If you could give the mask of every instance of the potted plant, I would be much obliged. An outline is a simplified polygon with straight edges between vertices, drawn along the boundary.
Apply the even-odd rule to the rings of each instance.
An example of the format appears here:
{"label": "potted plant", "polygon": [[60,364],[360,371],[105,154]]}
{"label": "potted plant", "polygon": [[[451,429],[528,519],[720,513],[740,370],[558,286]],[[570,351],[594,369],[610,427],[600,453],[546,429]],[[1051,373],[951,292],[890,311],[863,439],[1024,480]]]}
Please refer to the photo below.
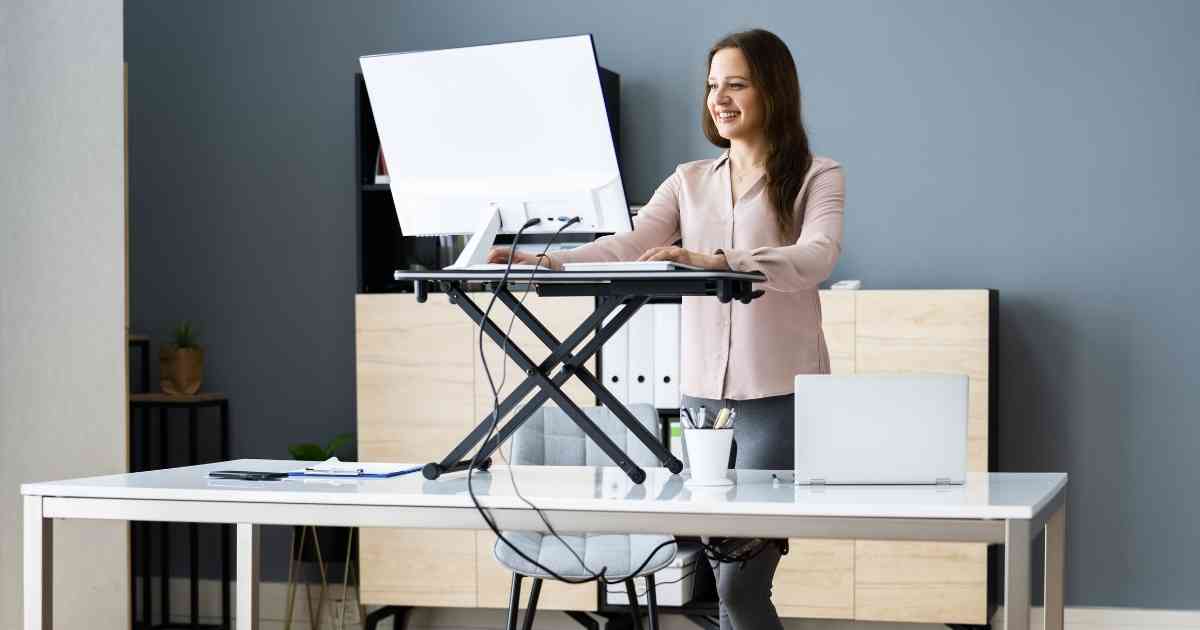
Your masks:
{"label": "potted plant", "polygon": [[184,321],[173,330],[173,343],[166,343],[160,349],[160,387],[163,392],[170,395],[193,395],[199,391],[203,378],[204,350],[198,343],[197,331],[190,321]]}
{"label": "potted plant", "polygon": [[[301,526],[294,526],[294,541],[303,541],[298,554],[293,550],[293,558],[298,558],[302,561],[317,561],[316,545],[311,544],[311,532],[316,530],[322,558],[326,562],[341,562],[345,560],[349,538],[350,527],[317,527],[309,529],[309,536],[303,538]],[[337,451],[355,439],[352,433],[344,433],[334,437],[323,447],[316,443],[301,443],[290,445],[288,450],[293,459],[301,461],[324,461],[336,455]]]}

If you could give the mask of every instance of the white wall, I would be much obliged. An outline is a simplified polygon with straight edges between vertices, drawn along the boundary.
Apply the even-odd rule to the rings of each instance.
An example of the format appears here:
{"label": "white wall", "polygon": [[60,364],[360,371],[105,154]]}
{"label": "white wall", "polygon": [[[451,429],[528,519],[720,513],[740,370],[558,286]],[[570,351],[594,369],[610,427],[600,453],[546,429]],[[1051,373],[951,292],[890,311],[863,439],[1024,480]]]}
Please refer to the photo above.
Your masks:
{"label": "white wall", "polygon": [[[112,473],[126,470],[125,231],[123,61],[123,3],[119,0],[0,0],[0,628],[20,628],[22,612],[20,482]],[[66,521],[55,526],[55,627],[128,629],[128,525],[116,522]]]}

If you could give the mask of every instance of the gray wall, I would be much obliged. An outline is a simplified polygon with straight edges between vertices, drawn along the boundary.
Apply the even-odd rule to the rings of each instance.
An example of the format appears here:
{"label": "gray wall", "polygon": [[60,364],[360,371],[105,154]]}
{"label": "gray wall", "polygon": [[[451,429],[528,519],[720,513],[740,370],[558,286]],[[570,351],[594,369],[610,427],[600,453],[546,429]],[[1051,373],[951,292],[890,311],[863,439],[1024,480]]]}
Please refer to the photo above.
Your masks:
{"label": "gray wall", "polygon": [[[1145,3],[1079,0],[1068,2],[741,2],[729,4],[679,2],[199,3],[129,2],[126,22],[131,95],[133,327],[157,334],[182,316],[200,320],[211,348],[210,385],[233,396],[235,456],[282,457],[287,442],[354,429],[353,306],[355,276],[352,76],[361,53],[451,46],[581,32],[595,33],[600,63],[622,74],[622,136],[630,198],[644,201],[677,162],[714,155],[697,128],[706,46],[726,31],[760,25],[783,35],[797,59],[815,149],[844,162],[848,178],[847,241],[835,278],[860,278],[871,288],[997,288],[1001,294],[1001,469],[1011,471],[1065,470],[1072,475],[1068,604],[1199,609],[1200,552],[1194,533],[1200,510],[1188,484],[1199,478],[1197,398],[1186,360],[1200,355],[1195,319],[1199,191],[1183,179],[1200,168],[1197,138],[1200,89],[1191,60],[1200,58],[1200,4],[1185,1]],[[282,577],[284,551],[268,551],[266,574]]]}
{"label": "gray wall", "polygon": [[[125,323],[126,319],[124,144],[121,1],[80,3],[69,0],[5,0],[0,3],[0,628],[22,627],[22,483],[125,472],[126,463]],[[58,626],[120,630],[129,628],[127,525],[121,521],[59,521],[54,527],[54,620]]]}

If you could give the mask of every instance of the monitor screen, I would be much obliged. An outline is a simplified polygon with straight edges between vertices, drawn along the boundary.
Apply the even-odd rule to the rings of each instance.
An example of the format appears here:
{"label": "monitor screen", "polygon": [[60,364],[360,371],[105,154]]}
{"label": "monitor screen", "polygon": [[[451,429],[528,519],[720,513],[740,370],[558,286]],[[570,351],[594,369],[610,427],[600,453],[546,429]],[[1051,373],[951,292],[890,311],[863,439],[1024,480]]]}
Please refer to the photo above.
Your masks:
{"label": "monitor screen", "polygon": [[533,231],[556,231],[565,218],[579,216],[582,221],[568,230],[583,232],[623,232],[632,227],[602,94],[592,36],[582,35],[451,49],[363,56],[360,62],[390,176],[391,192],[402,231],[407,235],[465,234],[476,231],[484,214],[498,207],[501,217],[500,232],[513,232],[530,218],[544,219]]}

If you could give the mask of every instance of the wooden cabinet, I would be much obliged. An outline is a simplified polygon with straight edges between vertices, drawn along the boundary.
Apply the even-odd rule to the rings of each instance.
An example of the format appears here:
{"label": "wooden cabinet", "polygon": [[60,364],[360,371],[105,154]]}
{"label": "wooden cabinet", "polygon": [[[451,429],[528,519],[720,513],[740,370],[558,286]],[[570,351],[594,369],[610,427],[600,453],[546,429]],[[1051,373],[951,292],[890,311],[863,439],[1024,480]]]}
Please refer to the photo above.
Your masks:
{"label": "wooden cabinet", "polygon": [[794,617],[851,619],[854,615],[855,579],[855,540],[817,540],[789,539],[790,552],[781,559],[775,578],[772,599],[780,617]]}
{"label": "wooden cabinet", "polygon": [[[430,295],[428,303],[418,305],[412,295],[382,294],[356,296],[356,361],[359,459],[368,461],[425,462],[432,453],[446,454],[469,429],[474,415],[471,347],[474,325],[443,295]],[[406,530],[363,528],[360,535],[361,595],[365,603],[401,603],[420,606],[476,606],[474,531]]]}
{"label": "wooden cabinet", "polygon": [[[492,406],[492,395],[479,358],[478,328],[443,294],[430,294],[426,303],[418,304],[412,294],[365,294],[356,297],[356,357],[359,458],[364,461],[425,462],[445,456],[482,418]],[[363,603],[458,607],[506,607],[510,575],[491,558],[494,536],[491,532],[362,528],[361,533],[361,590]],[[543,299],[531,294],[524,304],[561,340],[592,311],[592,298]],[[596,585],[545,584],[539,609],[595,610],[597,601]],[[489,338],[483,348],[497,386],[504,377],[501,399],[524,379],[524,375]],[[518,320],[512,325],[512,341],[538,362],[550,351]],[[577,382],[563,388],[580,406],[595,405],[591,392]],[[512,313],[497,300],[490,316],[506,328]],[[486,309],[486,295],[471,296]]]}
{"label": "wooden cabinet", "polygon": [[[367,460],[424,462],[447,453],[492,407],[492,396],[479,359],[478,332],[468,318],[442,294],[430,295],[428,303],[418,305],[412,295],[358,295],[356,332],[360,458]],[[973,624],[987,624],[987,547],[980,544],[793,539],[776,575],[773,601],[782,616]],[[824,329],[834,373],[922,372],[961,373],[969,375],[968,469],[974,472],[989,470],[989,439],[993,438],[995,293],[981,290],[935,291],[826,291],[821,294]],[[489,532],[363,529],[362,534],[362,594],[364,603],[505,608],[510,575],[491,558],[494,535]],[[531,294],[525,303],[560,339],[592,311],[592,298],[540,298]],[[596,586],[545,583],[539,608],[594,611],[597,603]],[[489,339],[483,346],[497,384],[508,367],[501,398],[523,380],[524,376]],[[549,352],[518,320],[512,326],[512,340],[537,362]],[[575,381],[565,389],[579,405],[595,405],[592,393]],[[506,327],[510,312],[497,301],[492,316]],[[485,306],[485,295],[472,296]]]}
{"label": "wooden cabinet", "polygon": [[[774,600],[782,616],[849,618],[867,620],[944,623],[987,624],[987,545],[973,544],[914,543],[860,540],[847,543],[792,539],[792,554],[782,561],[776,581]],[[968,467],[970,471],[988,471],[992,349],[995,293],[979,290],[935,291],[822,291],[823,326],[834,374],[871,373],[957,373],[969,376]],[[798,548],[810,556],[795,553]]]}
{"label": "wooden cabinet", "polygon": [[937,543],[857,540],[855,544],[855,619],[918,622],[960,623],[982,625],[987,623],[987,545],[970,543]]}
{"label": "wooden cabinet", "polygon": [[909,373],[952,373],[969,376],[968,471],[987,472],[988,457],[989,361],[990,326],[989,292],[983,291],[863,291],[857,296],[855,347],[856,371],[860,373],[898,372]]}
{"label": "wooden cabinet", "polygon": [[[943,291],[862,291],[857,294],[855,320],[855,364],[857,373],[952,373],[969,375],[968,471],[987,472],[989,428],[992,295],[986,291]],[[987,624],[987,552],[985,544],[964,544],[857,541],[855,571],[855,619],[980,624]]]}

